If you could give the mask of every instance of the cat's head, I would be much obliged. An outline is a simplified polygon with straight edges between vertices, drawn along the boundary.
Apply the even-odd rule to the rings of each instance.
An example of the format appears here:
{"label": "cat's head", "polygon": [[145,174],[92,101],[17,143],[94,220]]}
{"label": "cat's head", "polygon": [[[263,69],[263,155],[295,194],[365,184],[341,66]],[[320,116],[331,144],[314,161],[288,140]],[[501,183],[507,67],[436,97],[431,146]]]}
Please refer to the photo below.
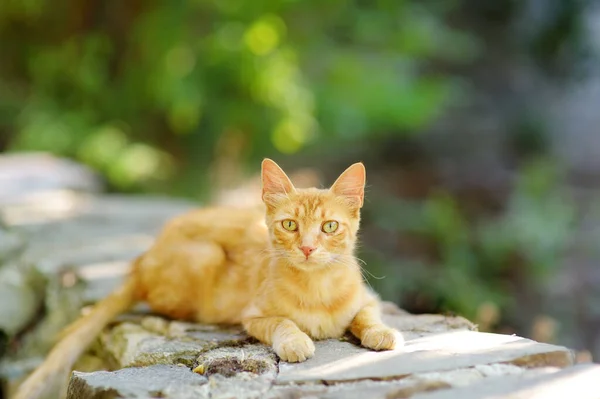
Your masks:
{"label": "cat's head", "polygon": [[276,257],[287,260],[290,264],[302,268],[310,268],[348,261],[352,256],[356,242],[360,219],[360,210],[363,204],[366,173],[364,165],[360,163],[353,164],[340,175],[330,189],[318,189],[314,188],[304,189],[295,188],[285,172],[272,160],[266,158],[262,164],[262,198],[267,208],[266,221],[269,230],[273,252]]}

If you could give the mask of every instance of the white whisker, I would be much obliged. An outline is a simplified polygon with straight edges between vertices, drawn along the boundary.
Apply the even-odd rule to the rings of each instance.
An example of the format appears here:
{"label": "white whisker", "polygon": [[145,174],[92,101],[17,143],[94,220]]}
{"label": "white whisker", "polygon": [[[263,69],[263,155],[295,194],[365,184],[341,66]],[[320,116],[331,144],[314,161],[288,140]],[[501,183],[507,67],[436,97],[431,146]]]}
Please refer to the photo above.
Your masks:
{"label": "white whisker", "polygon": [[359,270],[363,279],[372,290],[373,288],[369,281],[368,276],[378,280],[384,279],[387,276],[378,277],[374,275],[364,267],[361,264],[361,263],[366,266],[366,262],[360,258],[350,255],[341,255],[335,260],[341,265],[346,266],[352,268],[357,266]]}

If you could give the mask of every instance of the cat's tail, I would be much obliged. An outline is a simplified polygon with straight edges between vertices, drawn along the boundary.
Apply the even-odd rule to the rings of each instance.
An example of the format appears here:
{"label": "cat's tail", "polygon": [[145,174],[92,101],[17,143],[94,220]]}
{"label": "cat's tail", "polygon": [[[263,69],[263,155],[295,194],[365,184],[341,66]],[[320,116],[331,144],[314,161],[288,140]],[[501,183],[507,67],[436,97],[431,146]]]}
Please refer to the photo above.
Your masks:
{"label": "cat's tail", "polygon": [[11,399],[36,399],[48,392],[49,388],[57,383],[64,384],[67,377],[76,361],[87,349],[106,325],[115,317],[129,309],[136,301],[136,284],[135,273],[132,273],[123,284],[107,297],[96,304],[89,313],[77,320],[66,329],[58,342],[49,353],[41,365],[19,386]]}

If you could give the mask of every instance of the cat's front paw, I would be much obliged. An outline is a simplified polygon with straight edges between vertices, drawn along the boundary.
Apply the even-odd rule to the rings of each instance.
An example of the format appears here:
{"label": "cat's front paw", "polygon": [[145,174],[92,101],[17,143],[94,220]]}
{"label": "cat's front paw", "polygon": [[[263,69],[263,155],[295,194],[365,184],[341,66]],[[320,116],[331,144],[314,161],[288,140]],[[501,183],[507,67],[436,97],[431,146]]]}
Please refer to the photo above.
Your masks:
{"label": "cat's front paw", "polygon": [[361,341],[362,346],[371,349],[379,351],[380,350],[392,350],[401,347],[404,343],[404,339],[400,332],[392,328],[383,325],[379,325],[368,328],[363,334]]}
{"label": "cat's front paw", "polygon": [[276,353],[283,361],[290,362],[302,362],[313,356],[315,351],[315,347],[313,342],[307,334],[299,331],[279,341],[273,343],[273,347]]}

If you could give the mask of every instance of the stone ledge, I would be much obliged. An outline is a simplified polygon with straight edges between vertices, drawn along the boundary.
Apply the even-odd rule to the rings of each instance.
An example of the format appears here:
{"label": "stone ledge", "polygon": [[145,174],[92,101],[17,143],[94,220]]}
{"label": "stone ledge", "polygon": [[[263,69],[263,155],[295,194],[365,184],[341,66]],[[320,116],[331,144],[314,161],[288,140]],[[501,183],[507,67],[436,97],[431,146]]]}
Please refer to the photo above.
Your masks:
{"label": "stone ledge", "polygon": [[[487,379],[468,386],[446,391],[439,391],[431,393],[423,393],[413,396],[416,399],[452,399],[456,398],[467,399],[492,398],[503,399],[563,399],[574,396],[578,399],[597,399],[600,395],[597,382],[600,378],[600,365],[582,364],[560,370],[554,369],[539,369],[529,370],[521,374]],[[399,398],[392,393],[387,399]]]}
{"label": "stone ledge", "polygon": [[303,363],[296,365],[281,364],[277,383],[296,382],[341,382],[350,380],[373,379],[398,379],[418,373],[438,372],[491,364],[513,364],[523,367],[538,367],[543,366],[566,367],[573,364],[573,354],[565,348],[539,343],[518,337],[465,331],[433,334],[422,338],[407,341],[405,347],[398,350],[386,352],[372,352],[349,343],[334,341],[318,342],[315,357]]}
{"label": "stone ledge", "polygon": [[468,390],[499,381],[498,392],[510,394],[512,388],[520,389],[516,381],[542,376],[552,382],[561,369],[570,370],[574,360],[572,352],[564,347],[538,343],[521,337],[477,332],[474,325],[463,318],[434,315],[411,315],[386,305],[385,321],[402,330],[407,339],[406,346],[395,351],[373,352],[360,347],[352,337],[316,342],[316,355],[304,363],[294,364],[280,362],[271,349],[246,336],[237,328],[221,329],[215,326],[170,321],[154,316],[125,316],[102,334],[95,351],[120,370],[110,372],[74,373],[70,383],[68,399],[88,399],[161,397],[174,399],[187,398],[301,398],[305,397],[344,398],[407,398],[442,393],[456,397],[453,391]]}
{"label": "stone ledge", "polygon": [[206,389],[207,378],[191,372],[187,367],[179,366],[156,365],[151,367],[133,368],[127,368],[114,372],[101,371],[89,373],[74,372],[70,382],[67,395],[71,397],[91,399],[98,399],[154,397],[167,397],[190,398],[204,397]]}

